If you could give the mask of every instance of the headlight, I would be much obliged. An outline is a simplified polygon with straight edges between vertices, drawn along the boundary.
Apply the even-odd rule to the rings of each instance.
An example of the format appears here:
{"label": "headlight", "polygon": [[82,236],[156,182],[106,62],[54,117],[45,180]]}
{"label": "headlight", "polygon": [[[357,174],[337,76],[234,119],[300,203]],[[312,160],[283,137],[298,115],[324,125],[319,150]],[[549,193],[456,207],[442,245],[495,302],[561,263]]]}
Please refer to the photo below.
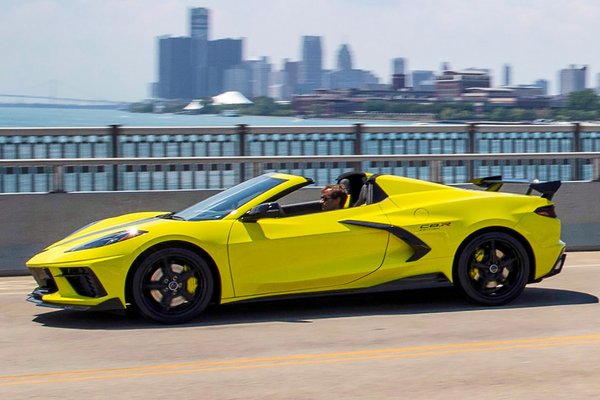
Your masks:
{"label": "headlight", "polygon": [[124,231],[117,232],[78,246],[67,251],[70,252],[89,249],[96,248],[120,242],[142,235],[148,232],[147,231],[139,230],[137,228],[134,228]]}

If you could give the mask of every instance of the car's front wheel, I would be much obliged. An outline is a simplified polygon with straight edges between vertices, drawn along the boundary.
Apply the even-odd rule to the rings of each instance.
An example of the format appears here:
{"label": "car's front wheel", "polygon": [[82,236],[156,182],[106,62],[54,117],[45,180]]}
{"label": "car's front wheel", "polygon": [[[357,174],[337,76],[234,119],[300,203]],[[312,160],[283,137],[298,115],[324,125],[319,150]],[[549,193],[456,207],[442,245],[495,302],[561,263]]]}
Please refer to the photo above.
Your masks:
{"label": "car's front wheel", "polygon": [[207,306],[212,296],[214,285],[211,269],[203,258],[190,250],[178,248],[167,248],[156,252],[143,259],[134,274],[132,282],[132,292],[135,306],[143,317],[160,323],[169,324],[183,323],[199,315]]}
{"label": "car's front wheel", "polygon": [[483,305],[494,306],[505,304],[513,300],[521,294],[528,280],[530,268],[530,260],[527,252],[523,245],[511,235],[500,232],[483,233],[469,241],[459,254],[454,270],[454,282],[457,287],[469,300]]}

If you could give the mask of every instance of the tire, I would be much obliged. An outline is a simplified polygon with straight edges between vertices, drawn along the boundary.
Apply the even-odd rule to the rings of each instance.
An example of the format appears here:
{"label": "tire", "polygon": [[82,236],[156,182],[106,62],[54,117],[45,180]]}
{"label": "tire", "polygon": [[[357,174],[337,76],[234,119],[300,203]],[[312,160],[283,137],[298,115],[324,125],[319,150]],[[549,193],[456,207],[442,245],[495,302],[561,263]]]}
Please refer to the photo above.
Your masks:
{"label": "tire", "polygon": [[469,301],[488,306],[497,306],[505,304],[517,298],[523,291],[528,281],[530,268],[530,261],[527,251],[519,241],[509,234],[498,232],[492,232],[483,234],[474,238],[463,247],[454,270],[454,282],[458,289]]}
{"label": "tire", "polygon": [[145,258],[140,264],[134,274],[132,282],[132,290],[134,303],[139,313],[145,318],[164,324],[176,324],[188,321],[200,315],[208,305],[214,291],[214,281],[210,267],[203,258],[190,250],[178,248],[168,248],[157,251]]}

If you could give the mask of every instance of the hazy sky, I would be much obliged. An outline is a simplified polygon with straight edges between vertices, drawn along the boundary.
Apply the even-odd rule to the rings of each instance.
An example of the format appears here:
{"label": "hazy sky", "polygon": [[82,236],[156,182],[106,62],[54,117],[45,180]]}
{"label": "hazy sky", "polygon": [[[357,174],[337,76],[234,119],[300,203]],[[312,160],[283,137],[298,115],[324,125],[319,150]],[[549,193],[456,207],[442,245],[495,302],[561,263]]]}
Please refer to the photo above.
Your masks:
{"label": "hazy sky", "polygon": [[405,57],[410,69],[438,70],[444,60],[457,69],[472,67],[492,69],[494,84],[501,84],[501,66],[506,63],[513,66],[513,83],[530,83],[541,78],[549,80],[551,93],[557,91],[557,71],[571,64],[588,65],[588,87],[595,86],[600,68],[600,51],[596,41],[600,36],[600,0],[203,0],[0,0],[0,94],[10,93],[134,101],[148,97],[148,83],[157,80],[157,37],[162,35],[189,36],[189,7],[205,7],[211,9],[210,38],[244,38],[244,58],[267,56],[278,70],[284,58],[300,60],[302,34],[323,36],[324,68],[334,68],[337,51],[342,43],[349,43],[355,68],[371,70],[385,83],[390,81],[392,57]]}

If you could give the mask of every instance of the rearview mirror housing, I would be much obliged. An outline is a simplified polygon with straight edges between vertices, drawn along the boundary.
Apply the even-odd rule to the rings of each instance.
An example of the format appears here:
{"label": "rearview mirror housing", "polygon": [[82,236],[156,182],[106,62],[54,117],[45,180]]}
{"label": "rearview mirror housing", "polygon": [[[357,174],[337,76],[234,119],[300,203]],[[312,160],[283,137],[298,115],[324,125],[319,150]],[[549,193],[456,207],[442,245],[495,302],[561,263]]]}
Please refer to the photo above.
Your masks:
{"label": "rearview mirror housing", "polygon": [[258,205],[254,207],[243,215],[240,220],[244,222],[255,222],[263,218],[278,218],[284,216],[283,211],[279,203],[275,202],[271,202]]}

